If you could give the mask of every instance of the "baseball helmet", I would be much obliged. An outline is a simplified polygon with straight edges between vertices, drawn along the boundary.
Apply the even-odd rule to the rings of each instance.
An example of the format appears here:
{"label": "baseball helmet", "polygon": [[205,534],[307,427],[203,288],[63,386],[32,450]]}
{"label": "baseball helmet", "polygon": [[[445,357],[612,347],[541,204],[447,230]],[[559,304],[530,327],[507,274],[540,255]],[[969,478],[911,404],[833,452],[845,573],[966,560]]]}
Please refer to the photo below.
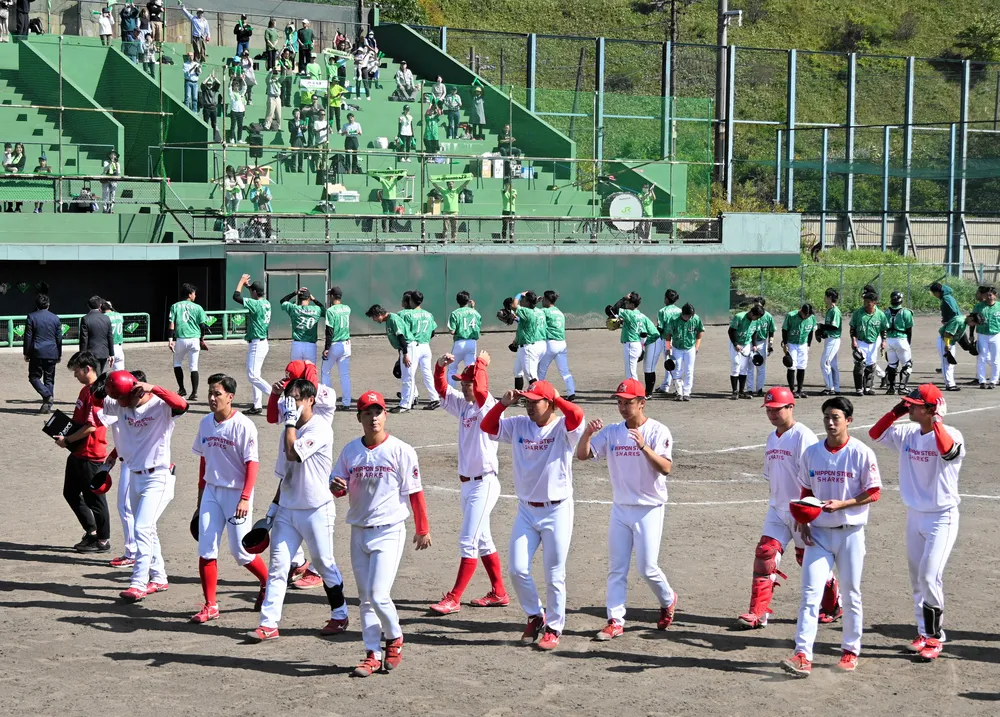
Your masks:
{"label": "baseball helmet", "polygon": [[860,348],[855,348],[852,352],[852,356],[856,362],[860,363],[864,362],[865,358]]}
{"label": "baseball helmet", "polygon": [[787,368],[792,368],[794,363],[792,357],[786,352],[782,358],[783,365]]}
{"label": "baseball helmet", "polygon": [[397,379],[401,379],[401,364],[398,358],[393,367],[392,372],[393,377]]}
{"label": "baseball helmet", "polygon": [[273,518],[265,517],[255,523],[253,527],[242,539],[242,546],[248,553],[255,554],[260,554],[269,547],[269,531],[273,523]]}
{"label": "baseball helmet", "polygon": [[765,396],[765,400],[761,407],[780,408],[789,405],[795,405],[795,396],[789,388],[783,386],[779,386],[768,390]]}
{"label": "baseball helmet", "polygon": [[107,469],[102,468],[94,476],[90,484],[90,489],[93,493],[98,495],[107,493],[112,486],[112,479],[110,473]]}
{"label": "baseball helmet", "polygon": [[751,356],[751,361],[754,366],[760,366],[764,364],[765,360],[763,355],[758,351],[754,351]]}
{"label": "baseball helmet", "polygon": [[818,499],[813,496],[808,496],[799,500],[790,501],[789,505],[789,509],[796,522],[802,524],[809,524],[821,514],[823,503]]}
{"label": "baseball helmet", "polygon": [[902,303],[904,297],[902,292],[898,291],[893,291],[890,296],[890,303],[894,305]]}
{"label": "baseball helmet", "polygon": [[199,539],[199,514],[195,513],[192,517],[190,522],[189,529],[191,535],[197,542]]}
{"label": "baseball helmet", "polygon": [[114,399],[122,399],[128,396],[137,385],[137,380],[132,374],[124,370],[115,371],[108,375],[105,384],[105,390],[107,395]]}
{"label": "baseball helmet", "polygon": [[664,362],[664,366],[665,370],[670,371],[674,371],[676,368],[676,362],[674,358],[671,353],[668,353],[666,357]]}

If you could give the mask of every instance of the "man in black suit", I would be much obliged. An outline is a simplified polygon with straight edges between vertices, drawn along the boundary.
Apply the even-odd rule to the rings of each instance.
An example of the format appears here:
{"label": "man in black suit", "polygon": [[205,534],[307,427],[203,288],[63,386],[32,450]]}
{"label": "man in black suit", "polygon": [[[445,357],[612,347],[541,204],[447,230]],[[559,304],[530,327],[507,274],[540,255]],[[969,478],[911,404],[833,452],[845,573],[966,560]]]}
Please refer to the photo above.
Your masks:
{"label": "man in black suit", "polygon": [[89,311],[80,321],[79,348],[80,352],[89,351],[98,361],[98,375],[104,373],[108,364],[108,358],[114,355],[113,334],[110,319],[100,309],[104,299],[95,295],[88,300]]}
{"label": "man in black suit", "polygon": [[50,301],[46,294],[39,294],[36,298],[36,310],[28,315],[26,321],[23,346],[24,359],[28,364],[28,376],[30,384],[43,399],[38,413],[49,413],[53,402],[55,369],[62,356],[62,332],[60,319],[49,310]]}

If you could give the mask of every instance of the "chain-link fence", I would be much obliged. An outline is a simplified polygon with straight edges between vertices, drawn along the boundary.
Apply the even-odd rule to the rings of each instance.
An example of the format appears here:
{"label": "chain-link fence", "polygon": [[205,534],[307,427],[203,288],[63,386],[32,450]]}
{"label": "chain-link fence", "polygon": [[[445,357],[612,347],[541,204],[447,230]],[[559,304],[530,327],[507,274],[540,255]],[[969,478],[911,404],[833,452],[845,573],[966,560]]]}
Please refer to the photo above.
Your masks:
{"label": "chain-link fence", "polygon": [[156,208],[161,207],[164,180],[141,177],[112,177],[103,175],[87,176],[54,176],[42,173],[38,174],[10,174],[0,176],[0,204],[5,212],[22,212],[113,213],[115,205],[129,205]]}
{"label": "chain-link fence", "polygon": [[[122,313],[124,343],[150,342],[150,318],[148,314],[142,313]],[[0,347],[14,347],[23,346],[25,333],[26,317],[22,316],[0,316]],[[63,345],[79,345],[81,314],[72,314],[59,316],[61,327]]]}

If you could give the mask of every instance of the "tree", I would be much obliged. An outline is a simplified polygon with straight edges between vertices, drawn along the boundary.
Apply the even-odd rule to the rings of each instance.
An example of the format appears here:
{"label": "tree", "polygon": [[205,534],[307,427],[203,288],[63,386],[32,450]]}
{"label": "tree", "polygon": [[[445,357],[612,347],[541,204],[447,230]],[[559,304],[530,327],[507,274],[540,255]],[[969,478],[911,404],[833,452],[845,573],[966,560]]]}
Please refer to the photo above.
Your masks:
{"label": "tree", "polygon": [[1000,61],[1000,17],[993,13],[979,13],[972,23],[956,35],[956,47],[963,51],[966,59],[988,62],[995,62]]}

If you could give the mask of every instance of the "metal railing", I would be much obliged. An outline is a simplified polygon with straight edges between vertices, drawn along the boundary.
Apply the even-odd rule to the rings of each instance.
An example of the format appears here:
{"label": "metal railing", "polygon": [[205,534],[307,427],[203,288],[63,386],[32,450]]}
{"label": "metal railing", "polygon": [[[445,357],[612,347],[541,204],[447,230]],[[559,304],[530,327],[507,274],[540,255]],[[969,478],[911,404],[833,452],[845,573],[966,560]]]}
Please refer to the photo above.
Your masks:
{"label": "metal railing", "polygon": [[[122,313],[124,343],[131,343],[150,342],[150,319],[149,314],[141,313]],[[23,340],[25,332],[26,316],[0,316],[0,347],[14,347],[23,346]],[[79,345],[80,324],[83,314],[58,315],[60,321],[64,345]]]}
{"label": "metal railing", "polygon": [[39,174],[0,174],[0,200],[6,211],[20,211],[20,205],[33,203],[36,210],[48,206],[50,211],[76,213],[111,213],[115,204],[124,204],[159,208],[164,202],[163,193],[166,180],[155,178],[129,177],[110,177],[102,175],[89,175],[79,176]]}

